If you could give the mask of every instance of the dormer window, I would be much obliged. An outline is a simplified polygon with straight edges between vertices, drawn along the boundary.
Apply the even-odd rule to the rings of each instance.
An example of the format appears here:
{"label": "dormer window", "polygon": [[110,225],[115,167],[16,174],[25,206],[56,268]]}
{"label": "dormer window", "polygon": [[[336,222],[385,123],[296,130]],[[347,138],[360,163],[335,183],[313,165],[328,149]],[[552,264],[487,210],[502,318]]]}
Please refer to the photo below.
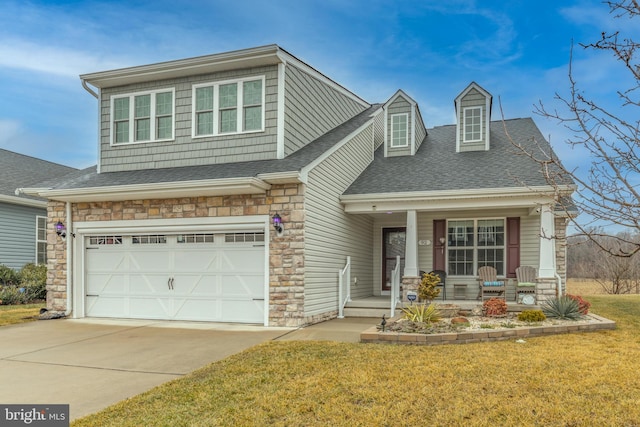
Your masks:
{"label": "dormer window", "polygon": [[391,115],[391,147],[406,147],[408,144],[408,114],[403,113],[401,114],[395,114]]}
{"label": "dormer window", "polygon": [[476,142],[482,140],[482,107],[470,107],[464,109],[464,138],[463,142]]}
{"label": "dormer window", "polygon": [[264,130],[264,108],[265,102],[264,89],[265,77],[252,77],[238,80],[193,85],[193,137],[201,137],[252,132],[259,132]]}
{"label": "dormer window", "polygon": [[174,139],[174,89],[149,92],[113,96],[111,100],[111,144],[118,144],[149,142],[170,140]]}

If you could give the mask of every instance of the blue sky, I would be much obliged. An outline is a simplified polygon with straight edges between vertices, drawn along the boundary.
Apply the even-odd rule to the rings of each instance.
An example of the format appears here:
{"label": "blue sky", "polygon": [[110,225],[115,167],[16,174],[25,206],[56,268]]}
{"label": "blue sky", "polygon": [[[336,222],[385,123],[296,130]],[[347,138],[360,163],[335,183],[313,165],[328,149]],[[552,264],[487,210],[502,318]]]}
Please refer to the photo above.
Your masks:
{"label": "blue sky", "polygon": [[[473,80],[494,95],[493,120],[500,119],[499,100],[507,118],[533,117],[568,166],[580,166],[586,159],[562,143],[571,134],[565,129],[533,113],[533,105],[540,101],[552,107],[561,106],[553,100],[555,92],[568,93],[567,73],[572,40],[576,43],[596,41],[602,31],[620,29],[640,33],[629,19],[613,20],[607,6],[597,1],[408,1],[360,0],[286,1],[138,1],[4,1],[0,9],[0,147],[13,151],[80,168],[95,164],[97,157],[97,100],[84,90],[77,75],[112,69],[190,57],[276,43],[370,102],[384,102],[400,87],[417,101],[428,127],[453,123],[453,99]],[[624,79],[620,65],[608,55],[574,48],[574,72],[581,89],[615,109],[620,103],[615,93]]]}

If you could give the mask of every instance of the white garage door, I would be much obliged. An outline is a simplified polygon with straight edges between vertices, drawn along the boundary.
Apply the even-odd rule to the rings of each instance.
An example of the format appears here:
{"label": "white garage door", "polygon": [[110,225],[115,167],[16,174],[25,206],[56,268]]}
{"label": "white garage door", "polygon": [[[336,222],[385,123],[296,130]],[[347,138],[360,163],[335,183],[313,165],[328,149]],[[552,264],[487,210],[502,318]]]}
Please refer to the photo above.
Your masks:
{"label": "white garage door", "polygon": [[259,323],[264,323],[265,261],[264,232],[239,233],[215,233],[90,236],[86,237],[85,248],[86,299],[85,316],[104,317]]}

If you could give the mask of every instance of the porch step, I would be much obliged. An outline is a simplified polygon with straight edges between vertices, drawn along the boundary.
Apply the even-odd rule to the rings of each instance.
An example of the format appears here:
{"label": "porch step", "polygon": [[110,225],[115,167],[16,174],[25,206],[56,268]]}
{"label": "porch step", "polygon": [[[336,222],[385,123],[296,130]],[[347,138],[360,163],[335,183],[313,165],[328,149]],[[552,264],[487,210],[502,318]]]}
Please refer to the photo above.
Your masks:
{"label": "porch step", "polygon": [[[381,318],[385,314],[387,319],[390,318],[390,307],[382,308],[360,307],[344,307],[344,317],[358,317]],[[399,312],[397,308],[396,313]]]}

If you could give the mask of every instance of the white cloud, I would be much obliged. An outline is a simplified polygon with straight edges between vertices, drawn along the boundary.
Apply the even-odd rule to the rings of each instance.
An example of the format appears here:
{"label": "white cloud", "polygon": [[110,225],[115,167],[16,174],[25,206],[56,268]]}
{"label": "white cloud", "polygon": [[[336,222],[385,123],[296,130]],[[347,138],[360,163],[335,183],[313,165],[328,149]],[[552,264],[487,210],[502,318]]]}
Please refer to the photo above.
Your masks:
{"label": "white cloud", "polygon": [[9,143],[19,134],[21,130],[21,126],[20,122],[13,120],[0,119],[0,146],[4,146]]}
{"label": "white cloud", "polygon": [[0,39],[0,67],[31,71],[59,76],[77,78],[79,74],[86,72],[88,67],[92,69],[105,69],[118,68],[118,63],[111,61],[105,61],[93,54],[77,50],[49,46],[18,39]]}

